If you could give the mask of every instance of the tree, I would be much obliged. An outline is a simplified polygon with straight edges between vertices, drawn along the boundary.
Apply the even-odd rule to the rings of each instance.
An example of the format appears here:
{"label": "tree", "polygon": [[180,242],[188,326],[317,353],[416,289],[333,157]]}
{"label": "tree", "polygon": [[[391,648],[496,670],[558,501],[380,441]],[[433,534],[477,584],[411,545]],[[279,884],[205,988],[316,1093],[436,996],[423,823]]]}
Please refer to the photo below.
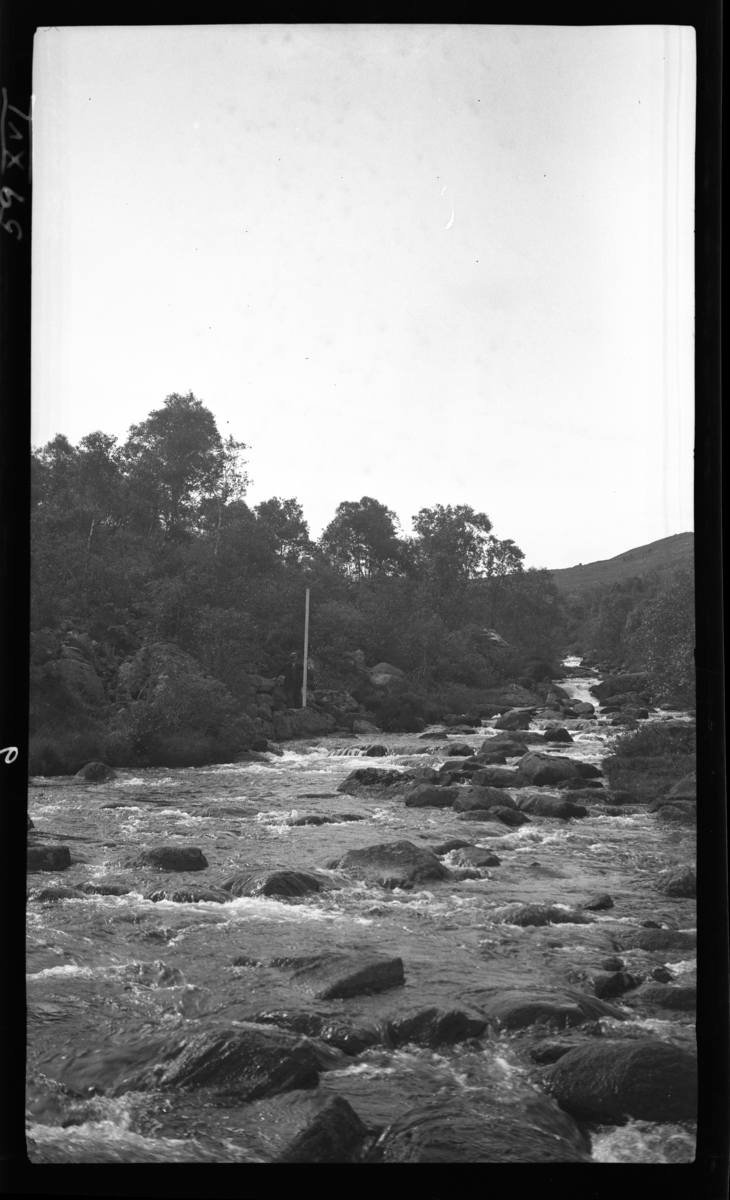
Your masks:
{"label": "tree", "polygon": [[687,570],[676,571],[655,598],[648,603],[640,615],[640,622],[632,637],[632,645],[643,655],[651,681],[658,698],[670,699],[679,704],[695,706],[695,624],[694,573]]}
{"label": "tree", "polygon": [[413,528],[419,539],[422,561],[444,585],[451,581],[475,578],[488,572],[489,563],[490,532],[493,524],[485,513],[477,512],[468,505],[448,506],[437,505],[433,508],[422,508],[413,519]]}
{"label": "tree", "polygon": [[255,511],[260,522],[271,534],[274,540],[276,553],[280,560],[297,564],[312,547],[309,537],[309,529],[301,506],[295,498],[281,500],[276,496],[255,506]]}
{"label": "tree", "polygon": [[401,544],[397,534],[398,521],[395,513],[373,498],[365,496],[358,502],[343,502],[338,505],[335,517],[321,534],[320,546],[350,577],[359,580],[383,573],[394,573],[397,569],[401,552]]}
{"label": "tree", "polygon": [[131,427],[122,454],[127,473],[147,512],[151,530],[159,522],[168,536],[193,528],[206,518],[210,526],[210,503],[205,507],[203,501],[211,501],[218,518],[213,527],[219,529],[222,506],[244,494],[248,483],[241,454],[247,448],[230,437],[224,442],[217,429],[214,416],[191,392],[184,396],[175,393],[167,397],[163,408],[152,412],[144,422]]}

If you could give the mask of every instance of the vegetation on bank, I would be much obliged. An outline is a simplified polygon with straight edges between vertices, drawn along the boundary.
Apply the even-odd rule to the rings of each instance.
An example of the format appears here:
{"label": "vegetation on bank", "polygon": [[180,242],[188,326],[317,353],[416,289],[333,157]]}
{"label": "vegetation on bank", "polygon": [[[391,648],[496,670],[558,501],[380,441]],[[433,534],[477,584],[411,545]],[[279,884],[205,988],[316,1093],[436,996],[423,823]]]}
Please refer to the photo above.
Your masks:
{"label": "vegetation on bank", "polygon": [[[299,501],[274,497],[250,508],[244,444],[221,437],[213,415],[194,395],[172,395],[144,421],[131,427],[125,443],[96,430],[74,446],[61,434],[32,454],[31,774],[72,772],[95,757],[114,765],[172,767],[230,760],[261,737],[262,723],[250,677],[277,678],[290,652],[301,648],[305,587],[311,592],[310,652],[317,664],[317,688],[349,691],[388,730],[414,730],[449,713],[480,713],[485,690],[514,679],[528,687],[562,656],[579,622],[546,571],[524,568],[524,555],[512,539],[497,539],[488,516],[465,505],[436,505],[416,513],[410,533],[403,533],[393,512],[372,496],[341,502],[320,538],[313,541]],[[655,594],[642,619],[647,651],[660,674],[684,649],[686,603],[676,618],[676,596]],[[359,650],[367,663],[392,662],[407,674],[403,684],[376,696],[353,668],[352,653]],[[132,667],[146,646],[176,652],[152,675],[135,681]],[[503,641],[495,641],[487,631],[497,629]]]}
{"label": "vegetation on bank", "polygon": [[696,727],[692,724],[671,724],[653,723],[643,725],[618,737],[613,743],[611,756],[603,761],[602,768],[612,790],[630,792],[641,802],[648,801],[666,794],[672,786],[696,768]]}

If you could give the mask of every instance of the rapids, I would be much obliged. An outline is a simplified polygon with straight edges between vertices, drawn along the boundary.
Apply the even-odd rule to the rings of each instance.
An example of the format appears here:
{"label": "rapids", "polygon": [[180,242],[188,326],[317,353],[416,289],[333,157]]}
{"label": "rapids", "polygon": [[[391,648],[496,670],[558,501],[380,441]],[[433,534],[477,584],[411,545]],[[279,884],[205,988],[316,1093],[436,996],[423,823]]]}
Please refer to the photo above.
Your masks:
{"label": "rapids", "polygon": [[[665,827],[638,805],[613,816],[594,808],[584,820],[533,819],[519,828],[470,826],[449,809],[405,808],[402,799],[358,798],[336,792],[367,738],[332,737],[311,743],[288,743],[283,755],[265,762],[182,769],[117,770],[117,779],[98,785],[67,777],[31,779],[29,798],[35,843],[69,845],[73,865],[59,874],[29,874],[30,887],[114,882],[129,892],[27,904],[28,1152],[31,1162],[268,1162],[272,1156],[271,1137],[250,1104],[222,1109],[188,1094],[139,1092],[113,1097],[107,1093],[120,1063],[133,1059],[139,1043],[175,1033],[233,1026],[266,1009],[302,1009],[338,1015],[351,1024],[377,1029],[388,1019],[426,1007],[467,1008],[470,995],[484,986],[572,988],[576,992],[612,949],[611,930],[640,926],[647,917],[676,930],[695,928],[695,901],[662,897],[651,886],[659,870],[694,858],[694,829]],[[434,1049],[374,1045],[353,1059],[334,1049],[318,1089],[346,1098],[366,1125],[383,1127],[434,1094],[464,1100],[485,1090],[505,1104],[538,1088],[522,1046],[526,1034],[490,1031],[480,1039]],[[496,850],[502,864],[480,870],[480,878],[441,882],[407,891],[370,887],[322,867],[325,861],[354,848],[404,839],[426,847],[459,837]],[[405,985],[386,992],[312,1004],[270,961],[277,957],[313,955],[334,949],[376,951],[403,959]],[[212,886],[243,868],[317,869],[332,886],[301,898],[239,897],[225,904],[144,900],[152,884],[189,882]],[[592,1132],[594,1162],[690,1162],[694,1153],[694,1128],[634,1121]],[[494,909],[515,902],[577,907],[596,892],[610,892],[615,907],[594,913],[593,923],[521,927],[493,922]],[[440,766],[449,746],[413,735],[376,735],[389,754],[366,762],[376,768]],[[209,869],[183,877],[125,864],[135,849],[160,844],[200,847]],[[544,748],[598,765],[616,732],[602,719],[569,723],[575,743]],[[640,1018],[628,1009],[626,1025],[686,1048],[694,1048],[694,1020],[687,1012],[662,1012],[662,1018]],[[559,681],[573,697],[591,700],[589,675]],[[657,965],[644,950],[621,953],[628,971]],[[479,732],[453,737],[478,749],[494,723],[487,721]],[[694,960],[685,948],[671,965],[694,979]],[[292,825],[287,820],[310,814],[332,818],[331,823]],[[72,1059],[74,1087],[58,1082]],[[652,713],[657,721],[681,714]]]}

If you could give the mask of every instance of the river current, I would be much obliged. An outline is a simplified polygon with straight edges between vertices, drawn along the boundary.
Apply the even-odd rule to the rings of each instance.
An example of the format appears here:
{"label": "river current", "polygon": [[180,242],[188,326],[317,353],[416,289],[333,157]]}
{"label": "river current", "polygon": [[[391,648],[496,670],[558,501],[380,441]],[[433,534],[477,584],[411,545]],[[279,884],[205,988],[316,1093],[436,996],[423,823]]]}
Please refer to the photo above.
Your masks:
{"label": "river current", "polygon": [[[184,769],[117,770],[117,778],[101,785],[64,777],[31,779],[29,809],[38,843],[67,844],[73,865],[59,875],[29,875],[29,886],[118,883],[127,893],[28,903],[28,1154],[31,1162],[271,1162],[274,1139],[257,1106],[209,1107],[193,1094],[134,1092],[111,1098],[108,1085],[142,1040],[235,1025],[264,1010],[313,1008],[271,959],[340,950],[372,950],[403,958],[405,985],[382,993],[321,1002],[315,1011],[339,1015],[348,1022],[375,1029],[394,1016],[428,1007],[467,1008],[470,993],[488,985],[581,987],[589,970],[612,951],[611,930],[639,926],[649,917],[674,929],[695,929],[695,901],[662,897],[652,886],[658,870],[694,859],[694,828],[669,828],[638,805],[614,816],[594,808],[582,821],[535,817],[519,828],[470,829],[452,810],[405,807],[401,799],[358,798],[336,792],[369,740],[387,746],[388,756],[361,763],[378,768],[440,766],[449,743],[401,733],[290,743],[271,761]],[[486,1089],[506,1103],[537,1089],[514,1034],[492,1032],[475,1043],[438,1048],[374,1045],[353,1059],[333,1049],[318,1087],[345,1098],[367,1125],[384,1126],[434,1094],[466,1100],[473,1089]],[[463,837],[497,851],[501,865],[480,870],[480,876],[402,891],[366,886],[330,870],[332,888],[299,898],[240,897],[227,904],[144,900],[143,894],[154,884],[184,881],[213,886],[243,868],[317,869],[350,849],[404,839],[425,847]],[[630,1122],[593,1131],[591,1153],[594,1162],[682,1163],[694,1159],[693,1127]],[[585,925],[524,927],[494,923],[492,913],[513,902],[576,906],[595,892],[610,893],[615,906]],[[200,847],[209,868],[190,876],[170,876],[126,863],[132,851],[160,844]],[[693,1050],[694,1018],[673,1010],[644,1020],[631,1011],[625,1024]],[[600,720],[571,723],[570,757],[599,765],[616,730]],[[571,696],[592,701],[589,675],[559,681]],[[694,982],[695,960],[687,951],[670,964],[675,974]],[[486,721],[478,732],[450,736],[477,749],[493,730]],[[627,968],[651,966],[650,954],[624,953]],[[296,825],[287,822],[307,814],[335,818],[331,823]],[[58,1083],[74,1059],[74,1089]],[[652,719],[675,719],[682,714],[654,713]]]}

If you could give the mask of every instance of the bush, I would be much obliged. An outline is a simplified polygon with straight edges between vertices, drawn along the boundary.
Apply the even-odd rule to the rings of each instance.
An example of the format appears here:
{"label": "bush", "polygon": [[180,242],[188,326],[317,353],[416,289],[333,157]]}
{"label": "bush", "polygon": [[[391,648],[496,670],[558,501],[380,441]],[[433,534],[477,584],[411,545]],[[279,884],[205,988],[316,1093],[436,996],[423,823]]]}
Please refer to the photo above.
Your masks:
{"label": "bush", "polygon": [[674,726],[652,723],[642,725],[636,730],[618,737],[614,743],[612,756],[604,760],[603,771],[612,789],[632,792],[639,800],[647,801],[665,794],[674,784],[696,768],[696,732],[694,726]]}

